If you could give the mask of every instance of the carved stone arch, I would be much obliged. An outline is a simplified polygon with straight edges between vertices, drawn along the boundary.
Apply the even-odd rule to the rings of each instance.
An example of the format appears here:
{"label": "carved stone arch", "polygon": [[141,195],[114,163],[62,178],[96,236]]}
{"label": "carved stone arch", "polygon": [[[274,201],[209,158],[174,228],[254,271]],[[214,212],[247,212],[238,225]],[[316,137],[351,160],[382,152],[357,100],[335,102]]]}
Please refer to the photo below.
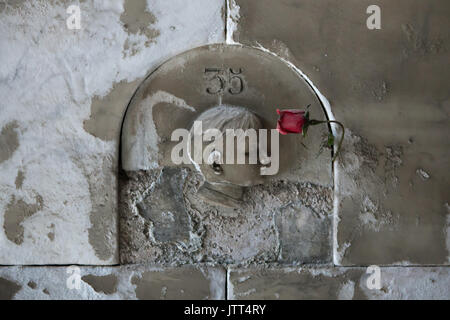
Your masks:
{"label": "carved stone arch", "polygon": [[[290,262],[331,261],[331,220],[333,183],[330,152],[318,153],[320,145],[329,129],[326,125],[312,128],[305,140],[298,135],[280,136],[280,172],[269,178],[266,184],[249,188],[244,196],[245,203],[238,209],[215,207],[196,198],[195,190],[202,181],[192,168],[175,166],[170,159],[171,150],[177,142],[171,141],[171,134],[175,129],[184,128],[188,130],[198,115],[212,107],[225,104],[247,108],[261,119],[264,128],[275,129],[278,116],[275,109],[310,107],[311,119],[327,120],[327,116],[323,105],[310,85],[296,70],[277,57],[261,50],[239,45],[216,44],[197,48],[181,54],[167,61],[149,75],[139,87],[130,102],[124,118],[121,139],[121,167],[126,172],[121,183],[121,256],[122,262],[181,262],[197,261],[204,259],[221,263],[247,261],[252,259]],[[294,243],[303,239],[305,243],[295,248],[283,247],[280,243]],[[324,239],[309,239],[323,234]],[[252,243],[247,251],[242,245]],[[215,212],[217,220],[207,213]],[[234,241],[234,237],[240,237],[243,241]],[[291,228],[298,223],[299,229]],[[219,228],[224,233],[218,236]]]}

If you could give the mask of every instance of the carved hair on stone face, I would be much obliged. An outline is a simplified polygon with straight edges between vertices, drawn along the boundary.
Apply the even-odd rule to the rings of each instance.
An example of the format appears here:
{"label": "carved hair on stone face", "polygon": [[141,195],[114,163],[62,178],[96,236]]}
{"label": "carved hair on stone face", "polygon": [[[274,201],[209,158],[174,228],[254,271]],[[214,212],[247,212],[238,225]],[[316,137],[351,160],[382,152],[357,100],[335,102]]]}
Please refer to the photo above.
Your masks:
{"label": "carved hair on stone face", "polygon": [[[193,146],[192,140],[197,139],[204,141],[202,150],[190,146],[188,149],[190,159],[196,168],[205,178],[208,182],[215,183],[228,183],[245,186],[260,183],[259,170],[259,166],[255,164],[225,164],[226,150],[225,134],[227,129],[240,129],[243,131],[236,131],[236,141],[246,138],[241,134],[249,129],[257,130],[262,128],[261,121],[256,115],[244,108],[230,105],[220,105],[203,112],[195,121],[201,121],[202,128],[201,132],[196,132],[193,125],[190,131],[191,138],[189,140]],[[258,155],[257,140],[256,143],[246,143],[246,155],[251,148],[254,155]],[[205,132],[207,136],[208,130],[217,130],[213,139],[205,138]],[[202,164],[197,163],[194,159],[204,159]],[[216,145],[224,148],[212,148]],[[236,148],[234,152],[236,157],[237,152]]]}

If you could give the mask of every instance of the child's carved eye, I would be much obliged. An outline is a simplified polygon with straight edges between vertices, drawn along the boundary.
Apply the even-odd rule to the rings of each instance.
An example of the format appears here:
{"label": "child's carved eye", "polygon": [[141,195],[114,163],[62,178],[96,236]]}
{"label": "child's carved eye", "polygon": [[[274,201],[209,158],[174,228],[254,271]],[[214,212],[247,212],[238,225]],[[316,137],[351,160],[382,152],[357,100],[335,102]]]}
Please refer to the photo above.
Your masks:
{"label": "child's carved eye", "polygon": [[222,156],[220,152],[216,150],[213,150],[210,154],[208,158],[208,163],[211,167],[215,174],[219,175],[222,174],[223,170],[220,164],[222,162],[221,160]]}
{"label": "child's carved eye", "polygon": [[215,174],[219,175],[222,174],[223,170],[220,164],[219,164],[215,162],[213,162],[211,166]]}

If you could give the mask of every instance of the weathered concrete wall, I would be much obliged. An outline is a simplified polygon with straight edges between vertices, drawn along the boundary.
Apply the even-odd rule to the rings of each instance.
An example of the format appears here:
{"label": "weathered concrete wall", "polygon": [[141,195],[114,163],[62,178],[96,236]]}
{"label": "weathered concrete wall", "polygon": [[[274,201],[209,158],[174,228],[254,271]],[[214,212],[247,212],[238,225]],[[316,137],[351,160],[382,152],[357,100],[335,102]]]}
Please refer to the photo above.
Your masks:
{"label": "weathered concrete wall", "polygon": [[164,60],[182,51],[208,43],[224,41],[223,1],[195,0],[186,5],[184,1],[160,1],[130,0],[80,1],[82,30],[69,30],[66,26],[66,8],[78,1],[41,1],[8,2],[0,5],[0,59],[2,63],[0,67],[0,210],[0,264],[113,264],[118,262],[117,237],[117,184],[119,133],[125,108],[135,89],[144,76]]}
{"label": "weathered concrete wall", "polygon": [[[266,48],[301,69],[328,100],[333,117],[343,122],[347,129],[343,152],[335,166],[335,245],[334,263],[341,265],[396,264],[449,264],[450,251],[448,230],[450,189],[449,162],[449,106],[448,85],[450,81],[449,57],[450,25],[450,3],[441,0],[421,1],[388,1],[350,0],[337,2],[332,0],[310,1],[230,0],[230,30],[235,32],[227,37],[235,42]],[[369,30],[366,25],[366,9],[372,3],[381,7],[381,30]]]}
{"label": "weathered concrete wall", "polygon": [[[189,0],[154,0],[37,1],[25,0],[0,2],[0,226],[0,265],[90,264],[80,268],[81,289],[69,289],[67,267],[0,267],[0,299],[156,299],[161,298],[228,299],[449,299],[450,242],[449,81],[450,4],[447,0],[346,1],[316,0]],[[122,239],[129,249],[121,262],[166,262],[166,266],[101,266],[119,263],[118,236],[118,175],[120,130],[127,104],[144,77],[171,56],[216,41],[252,46],[269,53],[309,79],[325,106],[329,117],[342,121],[347,127],[343,151],[333,169],[334,185],[319,186],[306,181],[259,187],[249,198],[260,207],[250,216],[219,215],[207,205],[198,212],[187,211],[176,228],[147,210],[159,193],[149,195],[146,188],[162,174],[159,170],[131,175],[121,190],[129,193],[127,226],[131,231]],[[67,7],[74,3],[80,5],[82,30],[66,29]],[[199,178],[184,168],[181,173],[187,182],[184,197],[199,206],[195,193]],[[386,265],[381,268],[381,289],[367,289],[366,265]],[[381,30],[368,30],[366,8],[373,3],[381,7]],[[194,236],[181,255],[175,245],[152,246],[151,240],[184,240],[194,234],[201,235],[202,247]],[[333,211],[333,221],[312,215],[309,201],[323,208],[323,216]],[[177,262],[188,266],[167,267],[175,250]],[[283,207],[280,215],[271,215],[272,206]],[[323,265],[293,267],[298,261]],[[215,232],[201,233],[201,222]],[[243,262],[223,269],[221,264]],[[255,243],[248,246],[237,235]],[[239,250],[227,254],[228,247]],[[206,261],[216,265],[197,265]],[[310,227],[319,223],[324,229]],[[246,232],[254,225],[253,234]],[[151,225],[145,218],[156,221]]]}

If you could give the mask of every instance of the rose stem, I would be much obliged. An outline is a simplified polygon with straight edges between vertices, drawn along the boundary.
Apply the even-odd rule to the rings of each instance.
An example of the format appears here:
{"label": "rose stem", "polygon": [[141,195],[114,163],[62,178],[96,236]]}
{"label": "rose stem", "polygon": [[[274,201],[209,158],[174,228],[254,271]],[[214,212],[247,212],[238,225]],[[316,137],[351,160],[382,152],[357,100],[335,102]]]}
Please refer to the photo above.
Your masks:
{"label": "rose stem", "polygon": [[335,123],[339,125],[342,129],[342,132],[340,141],[336,152],[332,159],[332,164],[333,164],[339,153],[343,142],[345,133],[345,129],[344,125],[340,122],[336,120],[328,120],[324,121],[314,120],[310,120],[309,123],[311,125],[315,125],[323,123],[327,123],[327,124],[331,123]]}

